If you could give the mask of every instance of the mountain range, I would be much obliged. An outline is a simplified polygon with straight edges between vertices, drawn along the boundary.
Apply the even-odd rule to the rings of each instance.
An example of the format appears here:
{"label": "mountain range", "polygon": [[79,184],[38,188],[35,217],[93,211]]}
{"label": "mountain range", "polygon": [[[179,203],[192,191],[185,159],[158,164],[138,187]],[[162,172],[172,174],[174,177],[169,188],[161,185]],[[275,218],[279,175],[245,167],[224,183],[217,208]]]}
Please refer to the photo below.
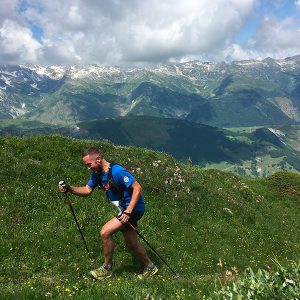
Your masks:
{"label": "mountain range", "polygon": [[85,67],[71,66],[0,65],[0,135],[8,135],[58,133],[82,138],[105,139],[119,145],[133,145],[168,152],[181,161],[189,160],[202,166],[232,171],[244,176],[265,176],[279,169],[300,170],[299,152],[300,148],[299,108],[300,102],[300,56],[277,60],[269,58],[259,61],[250,60],[227,63],[213,63],[196,61],[177,64],[145,68],[104,67],[93,65]]}
{"label": "mountain range", "polygon": [[278,60],[269,58],[259,61],[250,60],[227,63],[212,63],[195,61],[171,65],[163,65],[151,68],[137,68],[103,67],[95,65],[86,67],[70,66],[54,66],[46,67],[31,65],[0,65],[0,119],[23,118],[29,120],[36,120],[53,124],[75,124],[79,122],[97,119],[114,118],[135,115],[173,118],[220,127],[230,127],[297,124],[300,119],[299,109],[300,89],[300,55],[289,58]]}

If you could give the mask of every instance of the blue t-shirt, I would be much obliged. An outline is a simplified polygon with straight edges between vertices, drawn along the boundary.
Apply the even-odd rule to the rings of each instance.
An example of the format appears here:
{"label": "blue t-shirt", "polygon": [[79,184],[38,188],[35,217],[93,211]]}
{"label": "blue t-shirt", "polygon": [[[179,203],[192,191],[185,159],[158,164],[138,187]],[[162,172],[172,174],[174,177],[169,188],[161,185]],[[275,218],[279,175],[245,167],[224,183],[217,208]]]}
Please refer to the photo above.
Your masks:
{"label": "blue t-shirt", "polygon": [[[124,194],[126,209],[130,202],[133,190],[129,187],[136,181],[134,176],[130,172],[120,165],[116,164],[112,168],[112,175],[115,182],[119,188],[125,187],[126,188],[123,193]],[[120,193],[109,189],[108,182],[108,176],[109,172],[104,173],[100,174],[93,172],[92,173],[87,184],[89,187],[93,189],[100,186],[101,176],[102,178],[102,186],[106,189],[108,189],[107,194],[108,198],[112,203],[114,205],[119,204],[119,207],[121,207],[121,198]],[[140,198],[134,209],[136,211],[143,212],[145,208],[144,201],[141,195]]]}

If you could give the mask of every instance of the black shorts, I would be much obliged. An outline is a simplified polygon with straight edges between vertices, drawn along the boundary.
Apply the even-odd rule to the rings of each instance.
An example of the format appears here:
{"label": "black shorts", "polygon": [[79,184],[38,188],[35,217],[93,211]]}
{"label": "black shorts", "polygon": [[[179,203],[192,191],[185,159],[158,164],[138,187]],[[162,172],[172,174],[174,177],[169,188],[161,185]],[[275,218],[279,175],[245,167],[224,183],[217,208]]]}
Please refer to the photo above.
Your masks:
{"label": "black shorts", "polygon": [[[131,214],[129,221],[134,227],[137,227],[138,224],[137,223],[142,217],[144,213],[145,212],[133,211]],[[125,224],[123,230],[129,228],[131,228],[129,224]]]}

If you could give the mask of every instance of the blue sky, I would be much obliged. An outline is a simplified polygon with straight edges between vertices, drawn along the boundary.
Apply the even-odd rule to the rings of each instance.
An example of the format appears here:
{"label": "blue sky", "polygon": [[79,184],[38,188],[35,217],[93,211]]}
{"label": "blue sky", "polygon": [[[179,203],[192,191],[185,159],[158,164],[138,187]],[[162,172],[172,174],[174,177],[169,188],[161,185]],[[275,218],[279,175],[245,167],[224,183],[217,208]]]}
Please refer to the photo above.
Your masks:
{"label": "blue sky", "polygon": [[263,59],[267,57],[282,58],[300,54],[300,0],[184,0],[68,0],[0,0],[0,64],[20,64],[31,63],[45,65],[61,65],[70,64],[85,65],[89,64],[110,65],[135,65],[139,66],[166,63],[176,63],[195,59],[209,61],[226,61],[250,59]]}
{"label": "blue sky", "polygon": [[237,37],[237,42],[244,43],[254,35],[257,27],[264,19],[268,17],[270,18],[274,18],[278,20],[282,20],[286,18],[293,18],[296,27],[300,28],[300,9],[297,9],[297,5],[296,1],[291,0],[283,1],[278,1],[266,0],[257,2],[255,12],[249,20],[241,30]]}

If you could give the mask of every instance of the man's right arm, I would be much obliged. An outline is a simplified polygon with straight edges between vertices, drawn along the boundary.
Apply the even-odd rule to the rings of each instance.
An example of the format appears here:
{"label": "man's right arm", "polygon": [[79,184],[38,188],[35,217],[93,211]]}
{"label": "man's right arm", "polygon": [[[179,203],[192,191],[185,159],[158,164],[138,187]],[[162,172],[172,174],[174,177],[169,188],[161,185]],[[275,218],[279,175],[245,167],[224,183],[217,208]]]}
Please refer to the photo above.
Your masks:
{"label": "man's right arm", "polygon": [[58,189],[59,187],[60,192],[65,193],[69,192],[75,195],[85,197],[85,196],[89,196],[93,191],[93,187],[92,189],[89,185],[86,185],[81,187],[77,187],[71,186],[62,181],[58,185]]}
{"label": "man's right arm", "polygon": [[68,191],[73,194],[77,196],[80,196],[85,197],[91,195],[93,191],[93,189],[87,185],[80,187],[78,187],[70,186]]}

